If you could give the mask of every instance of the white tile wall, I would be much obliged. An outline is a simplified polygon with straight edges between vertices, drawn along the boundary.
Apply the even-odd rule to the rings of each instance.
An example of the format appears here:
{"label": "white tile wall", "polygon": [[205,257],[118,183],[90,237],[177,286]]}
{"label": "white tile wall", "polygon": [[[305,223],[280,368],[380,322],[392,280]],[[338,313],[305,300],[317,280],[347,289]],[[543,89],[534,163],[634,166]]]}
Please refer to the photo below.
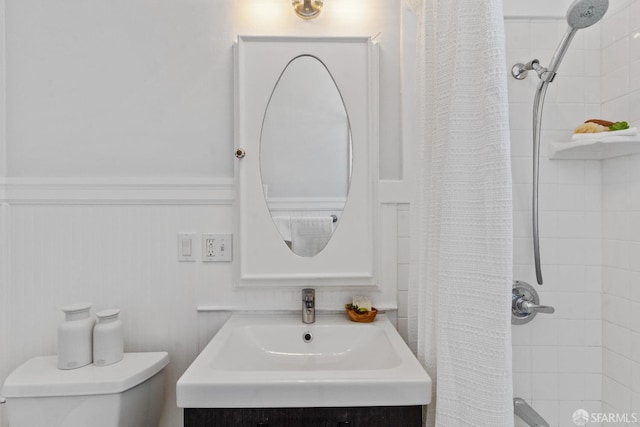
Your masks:
{"label": "white tile wall", "polygon": [[[8,206],[4,203],[0,203],[0,293],[3,297],[0,301],[0,324],[4,325],[8,325],[10,320],[9,310],[10,306],[9,298],[3,296],[9,295],[8,274],[9,269],[8,262],[6,262],[8,245],[7,246],[8,222]],[[8,334],[0,332],[0,361],[6,361],[10,354]],[[10,371],[5,362],[0,364],[0,378],[5,378]],[[5,411],[0,408],[0,427],[8,424]]]}
{"label": "white tile wall", "polygon": [[[602,167],[603,299],[602,303],[603,325],[603,381],[602,390],[603,410],[616,413],[630,412],[640,414],[640,317],[640,219],[640,155],[603,160]],[[631,126],[640,126],[640,1],[632,0],[619,5],[614,13],[609,13],[604,20],[601,37],[602,53],[602,81],[603,117],[612,120],[627,120]]]}
{"label": "white tile wall", "polygon": [[626,120],[633,126],[640,125],[640,3],[636,0],[626,2],[606,15],[602,25],[601,40],[602,53],[601,64],[602,76],[601,83],[602,107],[603,117],[613,121]]}
{"label": "white tile wall", "polygon": [[[516,395],[525,399],[553,426],[575,426],[570,417],[577,408],[599,411],[602,393],[601,260],[601,169],[598,161],[555,161],[547,159],[546,148],[549,143],[569,140],[573,128],[587,119],[600,116],[600,28],[594,27],[578,33],[554,83],[550,86],[545,105],[543,121],[539,209],[543,274],[546,283],[540,287],[536,284],[533,261],[531,222],[532,138],[531,110],[537,79],[534,74],[522,82],[509,78],[508,85],[509,92],[514,208],[514,278],[528,282],[538,289],[542,303],[554,306],[557,312],[552,316],[539,315],[530,324],[513,327],[514,388]],[[547,64],[566,27],[564,20],[547,20],[507,19],[505,23],[507,44],[507,66],[537,58],[543,65]]]}
{"label": "white tile wall", "polygon": [[640,333],[640,249],[640,235],[639,231],[640,209],[637,202],[640,197],[640,180],[635,171],[640,169],[640,155],[603,160],[603,307],[603,405],[607,410],[618,413],[633,412],[640,414]]}
{"label": "white tile wall", "polygon": [[[534,1],[526,0],[509,0],[503,2],[503,7],[504,15],[510,17],[553,17],[560,16],[564,14],[568,5],[570,4],[571,0],[538,0]],[[612,0],[615,1],[624,1],[628,2],[630,0]]]}
{"label": "white tile wall", "polygon": [[396,206],[398,210],[397,219],[398,253],[397,263],[398,261],[397,278],[398,296],[397,329],[408,343],[408,317],[407,319],[409,269],[410,257],[410,229],[409,208],[409,204],[400,204]]}

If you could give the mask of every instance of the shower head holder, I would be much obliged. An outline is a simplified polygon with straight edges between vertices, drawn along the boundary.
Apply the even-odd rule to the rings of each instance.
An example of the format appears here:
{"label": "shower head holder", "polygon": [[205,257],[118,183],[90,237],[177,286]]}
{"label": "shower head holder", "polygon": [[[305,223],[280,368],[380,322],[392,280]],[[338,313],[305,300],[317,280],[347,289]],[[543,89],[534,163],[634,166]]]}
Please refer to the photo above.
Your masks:
{"label": "shower head holder", "polygon": [[552,82],[554,79],[557,73],[550,71],[545,67],[541,66],[538,59],[534,59],[525,64],[521,63],[516,64],[511,68],[511,73],[514,78],[518,80],[522,80],[526,78],[529,71],[535,71],[540,79],[541,80],[547,82]]}

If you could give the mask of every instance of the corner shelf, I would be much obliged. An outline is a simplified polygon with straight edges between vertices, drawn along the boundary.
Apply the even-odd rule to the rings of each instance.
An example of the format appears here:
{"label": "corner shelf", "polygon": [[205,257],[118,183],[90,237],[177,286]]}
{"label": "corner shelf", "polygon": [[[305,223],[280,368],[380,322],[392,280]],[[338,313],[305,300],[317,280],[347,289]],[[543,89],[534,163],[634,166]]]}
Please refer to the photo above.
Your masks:
{"label": "corner shelf", "polygon": [[640,136],[635,136],[631,137],[627,137],[623,140],[619,139],[608,141],[590,140],[592,141],[578,141],[563,143],[551,143],[549,146],[549,159],[556,159],[587,160],[600,160],[635,154],[640,154]]}

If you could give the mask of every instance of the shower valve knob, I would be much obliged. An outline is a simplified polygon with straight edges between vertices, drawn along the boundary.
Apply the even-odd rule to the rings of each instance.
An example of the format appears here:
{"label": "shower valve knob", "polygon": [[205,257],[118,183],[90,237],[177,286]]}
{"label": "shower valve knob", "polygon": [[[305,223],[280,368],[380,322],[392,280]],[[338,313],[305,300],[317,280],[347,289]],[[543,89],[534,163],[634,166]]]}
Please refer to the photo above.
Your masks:
{"label": "shower valve knob", "polygon": [[527,323],[533,319],[537,313],[542,313],[551,314],[555,312],[554,308],[550,306],[540,305],[537,291],[528,283],[521,281],[514,281],[512,289],[512,324],[522,324]]}
{"label": "shower valve knob", "polygon": [[555,312],[554,307],[536,304],[526,300],[524,300],[524,295],[521,299],[516,302],[516,306],[522,311],[530,314],[534,312],[537,312],[551,314]]}

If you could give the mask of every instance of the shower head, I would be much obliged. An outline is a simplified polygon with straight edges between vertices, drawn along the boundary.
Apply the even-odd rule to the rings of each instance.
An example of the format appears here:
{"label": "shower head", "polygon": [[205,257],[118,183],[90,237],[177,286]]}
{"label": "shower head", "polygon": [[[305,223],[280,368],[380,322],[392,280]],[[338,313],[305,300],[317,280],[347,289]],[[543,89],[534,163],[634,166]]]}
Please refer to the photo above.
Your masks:
{"label": "shower head", "polygon": [[599,21],[607,11],[609,4],[609,0],[576,0],[570,5],[566,15],[568,25],[573,29],[580,29],[588,27]]}
{"label": "shower head", "polygon": [[566,16],[568,27],[562,39],[547,68],[541,66],[537,60],[530,61],[527,65],[517,64],[512,70],[512,75],[519,79],[524,78],[527,70],[535,70],[540,78],[534,100],[533,160],[534,164],[533,171],[533,200],[532,207],[534,252],[536,275],[538,285],[543,283],[541,268],[539,245],[538,214],[538,193],[540,138],[543,105],[547,87],[554,79],[560,64],[568,49],[571,42],[578,30],[593,25],[603,17],[609,7],[609,0],[575,0],[569,7]]}
{"label": "shower head", "polygon": [[561,62],[573,38],[578,30],[589,27],[599,21],[607,11],[609,4],[609,0],[575,0],[569,7],[566,15],[568,26],[567,30],[561,42],[551,60],[546,73],[540,76],[544,82],[552,82]]}

